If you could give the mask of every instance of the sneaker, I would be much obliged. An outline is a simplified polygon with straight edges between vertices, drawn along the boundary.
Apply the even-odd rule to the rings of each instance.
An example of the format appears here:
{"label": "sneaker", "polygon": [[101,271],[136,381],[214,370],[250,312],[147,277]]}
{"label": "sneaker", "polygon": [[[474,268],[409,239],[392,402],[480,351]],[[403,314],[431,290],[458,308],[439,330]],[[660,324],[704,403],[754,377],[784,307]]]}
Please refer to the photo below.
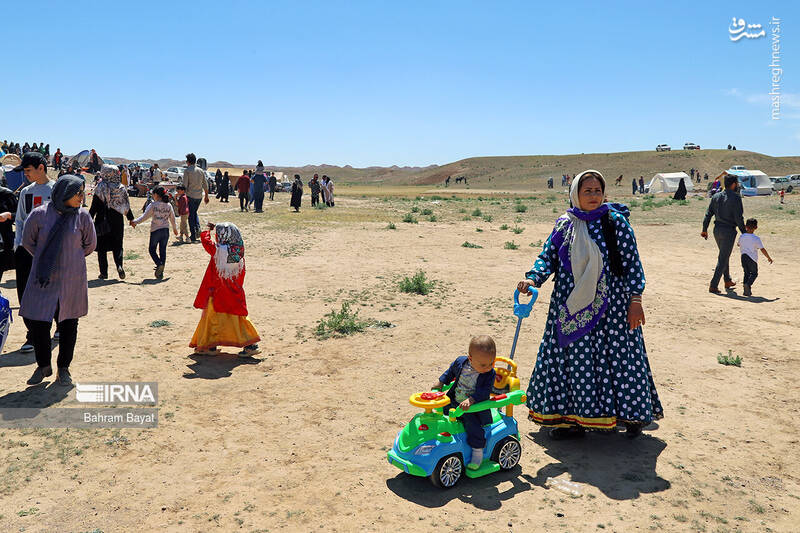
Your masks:
{"label": "sneaker", "polygon": [[22,353],[29,353],[34,351],[34,346],[28,342],[26,342],[20,347],[19,352]]}
{"label": "sneaker", "polygon": [[625,424],[626,428],[626,432],[625,434],[627,438],[633,439],[641,435],[642,431],[642,424],[626,422]]}
{"label": "sneaker", "polygon": [[122,266],[118,266],[117,269],[119,279],[125,279],[126,275],[126,274]]}
{"label": "sneaker", "polygon": [[98,279],[106,279],[108,278],[108,274],[106,273],[101,273],[98,275]]}
{"label": "sneaker", "polygon": [[59,368],[56,380],[58,384],[64,386],[68,386],[72,385],[72,381],[70,373],[68,368]]}
{"label": "sneaker", "polygon": [[60,332],[57,330],[53,333],[52,340],[58,342],[60,339]]}
{"label": "sneaker", "polygon": [[752,296],[751,285],[745,284],[743,286],[744,290],[743,294],[745,295],[743,296]]}
{"label": "sneaker", "polygon": [[261,351],[257,344],[247,346],[241,351],[237,354],[241,357],[251,357],[261,353]]}
{"label": "sneaker", "polygon": [[163,279],[164,267],[165,265],[162,264],[155,267],[155,277],[158,279]]}
{"label": "sneaker", "polygon": [[50,365],[46,367],[37,367],[34,371],[31,377],[27,381],[27,385],[35,385],[41,383],[45,377],[48,377],[52,375],[52,369]]}

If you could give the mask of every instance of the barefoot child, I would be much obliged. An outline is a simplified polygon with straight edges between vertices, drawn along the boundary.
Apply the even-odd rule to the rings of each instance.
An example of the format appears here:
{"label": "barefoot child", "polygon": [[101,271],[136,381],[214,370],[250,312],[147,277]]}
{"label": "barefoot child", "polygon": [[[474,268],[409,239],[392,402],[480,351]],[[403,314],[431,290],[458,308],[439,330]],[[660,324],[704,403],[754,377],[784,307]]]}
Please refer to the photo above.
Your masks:
{"label": "barefoot child", "polygon": [[[444,408],[445,415],[452,408],[460,407],[465,412],[472,405],[489,399],[495,377],[494,365],[496,354],[495,344],[491,336],[478,336],[471,339],[467,356],[458,357],[432,388],[439,389],[445,384],[454,382],[447,394],[451,401],[450,406]],[[472,413],[466,413],[460,417],[467,435],[467,443],[472,449],[472,456],[467,468],[474,470],[479,468],[483,459],[483,449],[487,443],[483,426],[491,422],[491,415],[489,410]]]}
{"label": "barefoot child", "polygon": [[758,250],[760,249],[771,265],[773,261],[764,247],[760,238],[753,233],[758,227],[757,219],[751,218],[745,222],[745,227],[746,233],[740,235],[738,243],[741,253],[741,260],[744,273],[743,288],[744,286],[744,296],[752,296],[751,287],[758,275]]}
{"label": "barefoot child", "polygon": [[209,355],[217,353],[217,347],[221,345],[240,347],[244,349],[238,354],[244,358],[260,353],[257,342],[261,339],[249,318],[243,284],[245,275],[244,244],[238,227],[231,223],[222,223],[215,225],[209,222],[208,229],[216,231],[216,244],[212,239],[210,231],[201,232],[201,242],[211,258],[193,306],[204,311],[190,343],[197,353]]}
{"label": "barefoot child", "polygon": [[168,198],[163,187],[155,187],[152,192],[153,200],[141,216],[129,223],[135,228],[139,223],[152,217],[149,247],[149,253],[155,264],[155,276],[158,280],[163,278],[166,256],[166,248],[169,238],[169,226],[171,225],[175,235],[178,235],[173,208],[168,202]]}

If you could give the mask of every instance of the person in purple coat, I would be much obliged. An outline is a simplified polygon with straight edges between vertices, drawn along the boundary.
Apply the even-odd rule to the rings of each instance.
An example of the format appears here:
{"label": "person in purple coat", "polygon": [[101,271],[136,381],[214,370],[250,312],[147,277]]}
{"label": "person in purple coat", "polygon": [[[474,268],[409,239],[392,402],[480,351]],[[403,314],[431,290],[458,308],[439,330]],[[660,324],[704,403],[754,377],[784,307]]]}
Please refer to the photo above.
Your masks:
{"label": "person in purple coat", "polygon": [[94,251],[97,239],[93,222],[89,212],[81,207],[84,194],[84,180],[75,175],[64,175],[58,179],[53,188],[50,203],[36,208],[28,216],[23,233],[22,244],[33,257],[31,271],[20,307],[20,315],[30,321],[32,337],[37,363],[37,367],[27,383],[33,385],[40,383],[46,377],[52,375],[50,329],[53,318],[58,322],[60,334],[57,382],[68,387],[72,383],[69,368],[73,355],[77,334],[78,319],[88,313],[88,297],[87,274],[85,257]]}

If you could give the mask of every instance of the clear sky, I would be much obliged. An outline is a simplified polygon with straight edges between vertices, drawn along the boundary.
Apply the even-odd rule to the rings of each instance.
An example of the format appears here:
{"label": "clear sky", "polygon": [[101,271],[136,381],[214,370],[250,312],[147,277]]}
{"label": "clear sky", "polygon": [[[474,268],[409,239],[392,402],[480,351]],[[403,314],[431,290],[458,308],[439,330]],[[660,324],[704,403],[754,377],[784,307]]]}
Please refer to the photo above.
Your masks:
{"label": "clear sky", "polygon": [[[181,159],[188,150],[208,159],[253,164],[259,158],[269,165],[337,164],[358,166],[442,164],[471,156],[556,154],[648,150],[663,142],[679,149],[688,140],[709,148],[736,147],[776,155],[800,155],[800,8],[798,2],[686,2],[630,3],[502,1],[224,2],[162,0],[158,2],[36,2],[36,9],[3,24],[5,60],[0,117],[0,138],[46,142],[69,154],[94,146],[102,156]],[[770,118],[772,16],[780,18],[781,119]],[[730,41],[733,16],[763,27],[767,37]]]}

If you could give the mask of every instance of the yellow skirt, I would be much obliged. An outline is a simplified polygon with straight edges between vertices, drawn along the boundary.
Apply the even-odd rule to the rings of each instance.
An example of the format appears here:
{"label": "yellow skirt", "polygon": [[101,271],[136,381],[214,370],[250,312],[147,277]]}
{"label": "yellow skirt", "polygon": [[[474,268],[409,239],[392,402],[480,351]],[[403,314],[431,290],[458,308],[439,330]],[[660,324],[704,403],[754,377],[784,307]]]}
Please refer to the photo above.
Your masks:
{"label": "yellow skirt", "polygon": [[249,318],[244,316],[215,312],[213,305],[213,298],[210,297],[195,331],[189,346],[201,350],[219,346],[226,346],[243,347],[257,343],[261,339]]}

